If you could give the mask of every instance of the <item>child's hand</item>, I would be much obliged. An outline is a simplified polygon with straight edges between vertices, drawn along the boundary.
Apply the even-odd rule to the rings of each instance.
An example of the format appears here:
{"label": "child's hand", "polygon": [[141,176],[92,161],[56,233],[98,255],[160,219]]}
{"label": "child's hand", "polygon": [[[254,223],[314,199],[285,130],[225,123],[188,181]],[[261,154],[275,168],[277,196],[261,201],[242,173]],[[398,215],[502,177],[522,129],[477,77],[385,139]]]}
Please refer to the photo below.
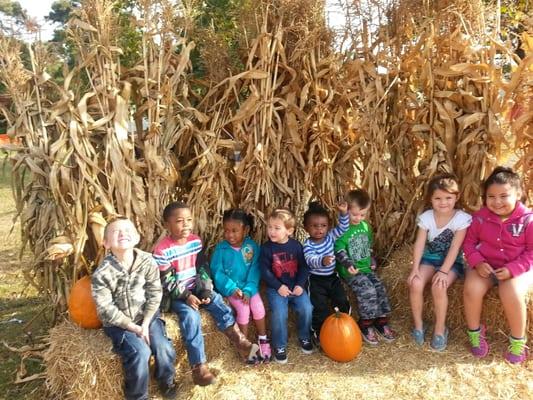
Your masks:
{"label": "child's hand", "polygon": [[249,304],[249,302],[250,298],[246,295],[243,294],[242,298],[242,302],[245,304]]}
{"label": "child's hand", "polygon": [[485,262],[481,262],[483,263],[478,264],[475,269],[478,274],[479,275],[484,278],[488,278],[494,271],[492,267],[487,263]]}
{"label": "child's hand", "polygon": [[281,285],[278,290],[278,294],[283,297],[288,297],[291,293],[291,292],[286,285]]}
{"label": "child's hand", "polygon": [[347,214],[348,209],[348,205],[346,201],[343,199],[341,199],[337,204],[337,208],[340,214],[341,213],[343,215]]}
{"label": "child's hand", "polygon": [[506,280],[511,278],[512,276],[510,272],[507,267],[504,267],[494,270],[494,273],[497,279],[500,281]]}
{"label": "child's hand", "polygon": [[198,310],[200,305],[202,304],[202,302],[199,298],[192,294],[191,294],[187,297],[186,302],[189,306],[195,310]]}
{"label": "child's hand", "polygon": [[438,271],[433,275],[432,280],[432,282],[433,286],[438,287],[447,288],[448,286],[448,279],[447,274],[442,273]]}
{"label": "child's hand", "polygon": [[331,264],[335,259],[335,257],[333,256],[325,256],[322,258],[322,262],[321,262],[323,266],[327,266]]}
{"label": "child's hand", "polygon": [[243,293],[238,287],[233,293],[234,296],[241,299],[243,298]]}
{"label": "child's hand", "polygon": [[304,291],[302,287],[297,285],[296,285],[293,290],[292,293],[294,296],[298,296],[302,295]]}
{"label": "child's hand", "polygon": [[359,273],[359,270],[358,269],[353,267],[354,266],[350,266],[347,270],[351,275],[355,275]]}
{"label": "child's hand", "polygon": [[408,285],[411,285],[415,279],[421,279],[419,273],[419,269],[417,268],[412,270],[407,279],[407,280]]}
{"label": "child's hand", "polygon": [[142,332],[140,336],[146,342],[149,347],[150,345],[149,329],[150,321],[144,321],[141,327]]}
{"label": "child's hand", "polygon": [[202,298],[201,303],[205,305],[210,304],[211,300],[211,299],[212,298],[208,297],[203,299]]}

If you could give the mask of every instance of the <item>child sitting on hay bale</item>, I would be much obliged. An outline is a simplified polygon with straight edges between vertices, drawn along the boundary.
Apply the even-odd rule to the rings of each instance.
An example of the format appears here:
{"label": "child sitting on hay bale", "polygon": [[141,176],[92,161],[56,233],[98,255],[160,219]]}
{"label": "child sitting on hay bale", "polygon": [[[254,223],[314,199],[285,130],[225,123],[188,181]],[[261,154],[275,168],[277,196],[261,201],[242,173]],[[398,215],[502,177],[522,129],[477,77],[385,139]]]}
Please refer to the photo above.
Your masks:
{"label": "child sitting on hay bale", "polygon": [[154,257],[159,267],[164,288],[171,296],[171,310],[178,315],[181,334],[186,346],[189,363],[192,369],[193,382],[198,385],[204,386],[214,383],[215,377],[207,368],[199,307],[205,308],[215,320],[218,329],[227,336],[247,363],[258,363],[258,356],[259,346],[250,342],[241,332],[235,321],[231,310],[224,302],[219,293],[212,292],[211,296],[201,300],[194,294],[197,274],[196,261],[202,251],[202,241],[198,236],[192,233],[193,225],[193,219],[190,209],[186,204],[179,202],[173,202],[166,206],[163,212],[163,221],[169,235],[159,241],[154,250]]}
{"label": "child sitting on hay bale", "polygon": [[313,306],[312,329],[313,337],[317,346],[320,344],[319,335],[322,325],[332,309],[336,307],[343,313],[350,313],[350,304],[340,279],[335,269],[334,241],[348,229],[349,225],[348,207],[346,202],[338,203],[339,223],[335,228],[328,230],[330,226],[329,212],[318,202],[314,201],[309,204],[308,209],[304,214],[303,221],[305,229],[309,235],[303,246],[305,258],[310,270],[309,285],[309,295]]}
{"label": "child sitting on hay bale", "polygon": [[444,174],[435,177],[430,180],[427,187],[426,202],[432,207],[418,216],[418,229],[413,251],[413,263],[412,270],[407,280],[409,287],[409,295],[414,324],[414,328],[411,334],[415,342],[420,345],[424,344],[424,336],[426,328],[423,324],[422,316],[423,312],[423,294],[425,286],[431,281],[431,290],[433,299],[435,318],[435,325],[430,346],[437,351],[442,351],[446,348],[448,340],[448,330],[446,326],[446,318],[448,303],[448,288],[459,278],[465,277],[461,247],[468,227],[471,223],[471,216],[455,207],[459,197],[459,188],[456,178],[450,174]]}
{"label": "child sitting on hay bale", "polygon": [[498,286],[499,296],[510,328],[509,347],[505,355],[507,362],[520,364],[527,359],[527,350],[525,334],[527,318],[526,295],[530,286],[533,282],[533,211],[527,208],[520,200],[522,193],[522,184],[519,175],[509,168],[497,167],[483,184],[483,193],[484,207],[473,215],[473,221],[467,232],[464,244],[464,252],[471,270],[467,271],[464,290],[464,304],[472,355],[476,357],[485,357],[489,351],[485,326],[480,323],[480,317],[484,296],[491,287]]}
{"label": "child sitting on hay bale", "polygon": [[371,249],[373,236],[371,227],[365,219],[371,203],[368,193],[361,189],[349,191],[346,196],[350,225],[347,231],[337,239],[334,246],[337,262],[337,269],[340,275],[348,284],[356,296],[358,305],[359,323],[363,339],[369,344],[375,345],[379,343],[378,334],[387,342],[391,342],[396,339],[396,334],[390,327],[388,321],[388,315],[391,311],[389,300],[382,282],[374,273],[376,267],[371,256]]}
{"label": "child sitting on hay bale", "polygon": [[167,337],[163,321],[159,318],[158,310],[162,295],[159,271],[151,255],[135,248],[139,241],[140,237],[133,223],[125,217],[118,217],[108,223],[104,231],[104,247],[110,251],[92,275],[92,291],[99,317],[103,324],[105,334],[111,338],[114,350],[121,357],[124,369],[125,381],[124,391],[126,399],[137,400],[148,399],[149,371],[150,356],[154,354],[156,375],[162,395],[167,399],[176,398],[176,390],[174,380],[176,355],[172,343]]}
{"label": "child sitting on hay bale", "polygon": [[261,246],[260,261],[261,275],[267,286],[266,292],[271,312],[272,341],[274,349],[274,360],[279,363],[284,364],[288,362],[286,348],[288,340],[287,326],[288,310],[289,304],[298,314],[297,330],[301,351],[305,354],[311,354],[313,350],[310,333],[312,314],[312,306],[308,295],[305,289],[309,274],[309,270],[304,258],[302,245],[296,240],[290,237],[294,231],[296,221],[294,215],[288,209],[276,209],[270,215],[267,221],[267,234],[269,239]]}
{"label": "child sitting on hay bale", "polygon": [[236,320],[242,333],[247,337],[250,314],[252,315],[257,331],[261,357],[265,361],[269,361],[271,357],[271,347],[266,333],[265,314],[265,308],[259,292],[260,271],[258,263],[259,255],[259,246],[248,236],[253,228],[253,216],[240,209],[231,209],[224,212],[223,217],[223,224],[224,240],[216,245],[211,261],[211,268],[215,284],[219,293],[226,297],[236,312]]}

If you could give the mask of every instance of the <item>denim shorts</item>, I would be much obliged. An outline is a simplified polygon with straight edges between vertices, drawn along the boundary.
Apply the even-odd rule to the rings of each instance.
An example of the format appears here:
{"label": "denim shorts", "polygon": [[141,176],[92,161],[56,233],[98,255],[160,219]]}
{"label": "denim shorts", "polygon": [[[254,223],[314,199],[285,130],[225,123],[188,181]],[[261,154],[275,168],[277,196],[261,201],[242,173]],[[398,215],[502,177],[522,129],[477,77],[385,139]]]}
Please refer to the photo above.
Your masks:
{"label": "denim shorts", "polygon": [[[442,263],[440,260],[431,260],[427,258],[423,257],[422,258],[420,262],[420,265],[424,264],[425,265],[431,266],[437,271],[441,269]],[[459,279],[463,279],[464,277],[464,265],[461,263],[456,261],[452,266],[451,270],[457,275]]]}

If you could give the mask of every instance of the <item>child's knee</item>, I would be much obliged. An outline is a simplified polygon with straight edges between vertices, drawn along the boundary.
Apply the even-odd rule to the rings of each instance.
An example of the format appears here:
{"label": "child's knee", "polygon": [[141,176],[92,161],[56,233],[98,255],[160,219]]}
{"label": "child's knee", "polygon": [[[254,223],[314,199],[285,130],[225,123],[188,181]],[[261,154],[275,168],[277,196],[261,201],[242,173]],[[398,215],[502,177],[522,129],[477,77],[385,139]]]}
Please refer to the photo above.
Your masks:
{"label": "child's knee", "polygon": [[409,289],[411,293],[423,293],[425,285],[422,281],[421,279],[413,279],[408,285]]}

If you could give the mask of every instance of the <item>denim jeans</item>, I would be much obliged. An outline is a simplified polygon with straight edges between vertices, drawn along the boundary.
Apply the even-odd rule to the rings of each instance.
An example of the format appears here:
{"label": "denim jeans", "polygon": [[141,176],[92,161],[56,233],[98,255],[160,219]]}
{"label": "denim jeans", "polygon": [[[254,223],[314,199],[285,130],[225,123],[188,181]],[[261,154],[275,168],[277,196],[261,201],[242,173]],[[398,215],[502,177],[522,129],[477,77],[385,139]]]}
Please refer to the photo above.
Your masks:
{"label": "denim jeans", "polygon": [[125,380],[125,398],[128,400],[148,400],[149,372],[149,360],[152,353],[155,359],[155,378],[162,385],[169,385],[174,381],[175,373],[175,363],[176,355],[175,350],[171,341],[166,334],[165,323],[157,314],[150,324],[149,328],[150,346],[141,338],[134,333],[115,326],[109,327],[104,327],[105,334],[111,338],[114,350],[121,358],[124,370]]}
{"label": "denim jeans", "polygon": [[276,290],[271,288],[267,288],[267,298],[270,306],[271,314],[271,320],[272,342],[274,348],[287,347],[288,338],[287,327],[288,309],[289,305],[298,315],[297,327],[299,339],[310,339],[310,333],[312,317],[312,312],[313,308],[306,290],[301,296],[292,296],[284,297],[280,296]]}
{"label": "denim jeans", "polygon": [[[171,310],[177,314],[182,338],[186,346],[189,363],[191,367],[201,363],[205,363],[206,359],[204,347],[204,340],[201,328],[201,314],[188,305],[185,301],[177,299],[172,301]],[[213,292],[213,296],[211,302],[200,307],[207,310],[213,318],[219,330],[223,331],[235,324],[235,320],[229,306],[225,304],[220,294]]]}

